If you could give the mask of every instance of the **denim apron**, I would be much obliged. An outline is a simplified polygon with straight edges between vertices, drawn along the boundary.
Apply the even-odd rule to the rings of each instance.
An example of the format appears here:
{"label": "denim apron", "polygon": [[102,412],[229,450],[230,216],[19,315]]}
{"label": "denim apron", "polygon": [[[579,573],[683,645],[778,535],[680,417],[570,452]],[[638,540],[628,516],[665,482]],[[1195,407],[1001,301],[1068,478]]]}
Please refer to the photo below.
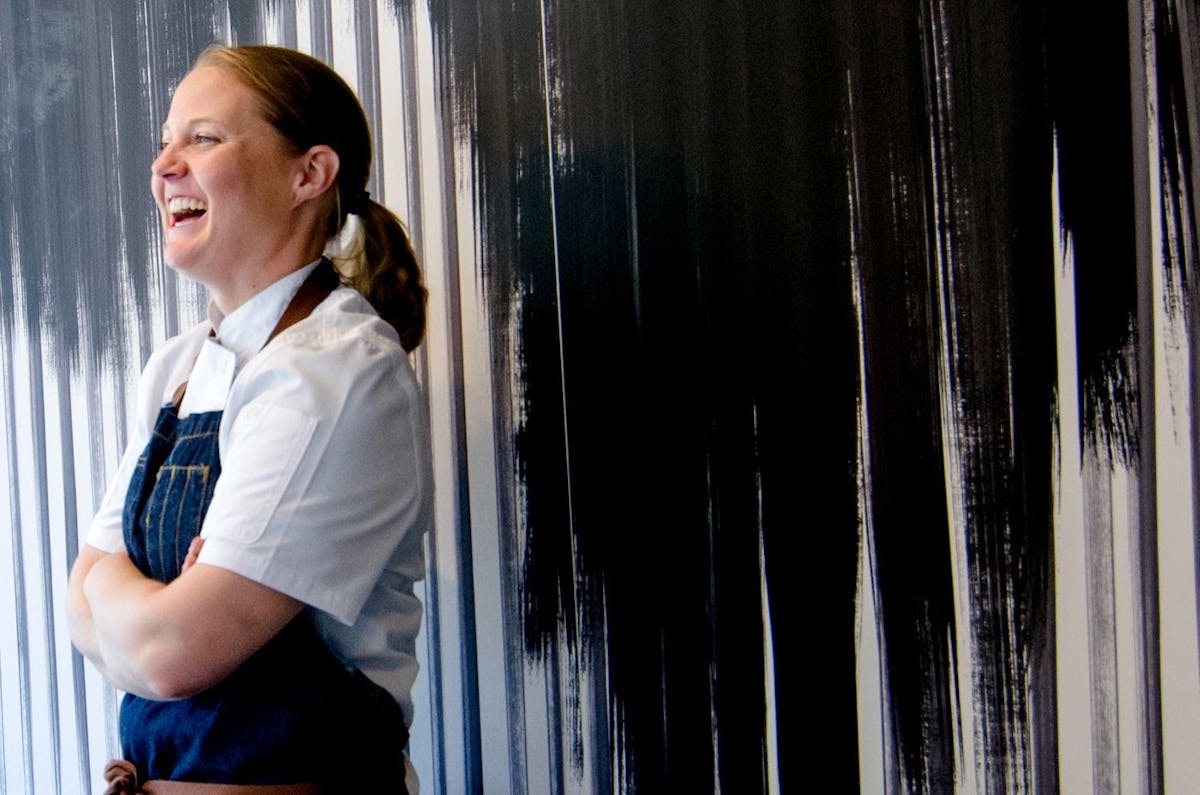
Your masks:
{"label": "denim apron", "polygon": [[[227,678],[202,694],[175,701],[153,701],[127,693],[120,708],[120,739],[125,759],[137,766],[141,778],[228,784],[273,784],[320,781],[328,792],[405,793],[402,749],[408,738],[400,707],[389,693],[337,658],[319,636],[306,610],[302,612]],[[220,473],[218,439],[221,410],[178,416],[180,392],[173,403],[161,407],[150,439],[139,461],[126,497],[123,517],[125,546],[131,559],[143,574],[165,583],[179,576],[189,543],[198,535]],[[337,285],[336,273],[323,261],[300,289],[269,339],[306,315]]]}

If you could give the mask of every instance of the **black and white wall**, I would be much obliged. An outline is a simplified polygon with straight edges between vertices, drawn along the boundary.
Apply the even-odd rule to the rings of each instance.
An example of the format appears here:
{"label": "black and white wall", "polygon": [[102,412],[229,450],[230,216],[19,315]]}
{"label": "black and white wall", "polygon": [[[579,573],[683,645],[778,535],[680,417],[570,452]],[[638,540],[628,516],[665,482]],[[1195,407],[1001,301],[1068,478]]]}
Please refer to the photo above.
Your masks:
{"label": "black and white wall", "polygon": [[115,752],[115,693],[71,650],[63,616],[66,573],[123,443],[132,381],[154,345],[201,317],[206,297],[163,266],[147,177],[173,84],[211,41],[285,43],[328,60],[357,88],[378,135],[373,193],[408,221],[431,291],[429,338],[413,357],[429,396],[438,484],[412,753],[426,793],[843,792],[1188,792],[1200,778],[1200,270],[1200,5],[1194,0],[1128,0],[1128,4],[1002,0],[510,0],[3,0],[0,4],[0,535],[0,793],[94,793],[102,764]]}

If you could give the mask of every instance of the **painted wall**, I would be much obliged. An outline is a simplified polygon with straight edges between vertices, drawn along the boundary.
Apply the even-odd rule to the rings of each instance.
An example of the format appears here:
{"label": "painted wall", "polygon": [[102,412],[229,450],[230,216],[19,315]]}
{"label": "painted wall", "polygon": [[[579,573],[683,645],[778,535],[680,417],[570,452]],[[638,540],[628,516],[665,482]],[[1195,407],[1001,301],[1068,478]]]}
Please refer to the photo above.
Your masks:
{"label": "painted wall", "polygon": [[114,745],[116,694],[70,650],[61,611],[67,568],[122,445],[131,381],[154,345],[201,316],[205,297],[162,266],[147,173],[172,86],[210,41],[287,43],[327,59],[357,88],[378,131],[374,193],[407,219],[428,273],[432,326],[415,360],[429,396],[439,491],[412,751],[426,792],[911,791],[1183,792],[1200,776],[1200,616],[1197,609],[1197,307],[1200,6],[1163,0],[1113,4],[874,0],[775,2],[213,0],[120,2],[11,0],[0,5],[0,514],[10,521],[0,551],[0,792],[90,792]]}

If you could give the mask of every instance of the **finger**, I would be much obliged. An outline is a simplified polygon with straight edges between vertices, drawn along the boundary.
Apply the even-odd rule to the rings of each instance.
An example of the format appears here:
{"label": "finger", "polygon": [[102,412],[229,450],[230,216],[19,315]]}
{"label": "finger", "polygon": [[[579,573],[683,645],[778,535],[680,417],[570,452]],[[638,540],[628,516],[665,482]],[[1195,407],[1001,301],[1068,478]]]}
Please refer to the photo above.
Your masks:
{"label": "finger", "polygon": [[198,556],[203,544],[203,539],[198,536],[191,541],[180,572],[186,571],[197,562]]}

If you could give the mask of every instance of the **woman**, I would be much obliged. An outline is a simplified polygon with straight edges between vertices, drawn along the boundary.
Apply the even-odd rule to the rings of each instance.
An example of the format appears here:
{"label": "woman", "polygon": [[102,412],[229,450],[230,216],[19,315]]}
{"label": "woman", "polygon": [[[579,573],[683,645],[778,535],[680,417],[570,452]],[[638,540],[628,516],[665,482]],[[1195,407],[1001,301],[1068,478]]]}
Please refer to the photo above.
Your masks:
{"label": "woman", "polygon": [[[423,336],[425,293],[405,232],[392,214],[365,194],[372,150],[365,116],[354,94],[332,70],[307,55],[272,47],[213,47],[202,54],[174,94],[150,184],[163,222],[165,261],[178,272],[210,288],[209,319],[168,342],[151,356],[140,383],[132,438],[70,574],[69,621],[74,643],[125,696],[119,718],[123,759],[105,772],[112,791],[265,793],[402,792],[416,782],[404,756],[420,609],[411,585],[423,575],[422,536],[432,525],[432,490],[427,419],[407,356]],[[350,218],[350,252],[338,261],[346,287],[323,252]]]}

